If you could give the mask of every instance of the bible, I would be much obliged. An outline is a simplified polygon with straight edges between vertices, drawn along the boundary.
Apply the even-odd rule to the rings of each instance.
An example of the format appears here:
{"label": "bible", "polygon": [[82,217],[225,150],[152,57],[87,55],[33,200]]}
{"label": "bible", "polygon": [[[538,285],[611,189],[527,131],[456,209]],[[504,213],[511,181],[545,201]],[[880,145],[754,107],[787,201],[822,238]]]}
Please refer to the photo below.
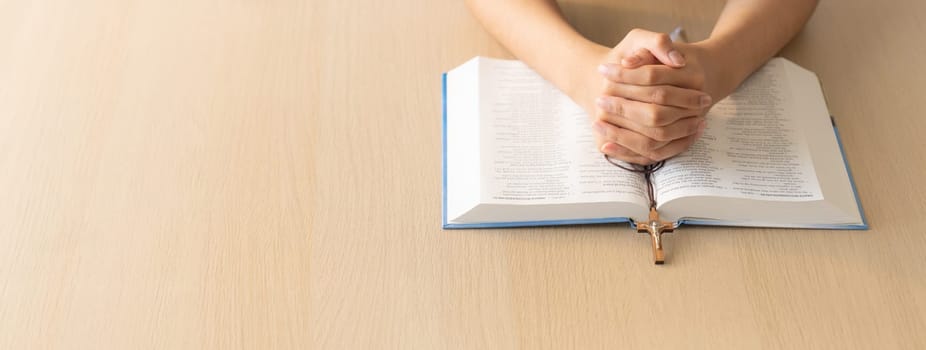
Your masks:
{"label": "bible", "polygon": [[[476,57],[443,75],[443,227],[449,229],[607,223],[651,223],[650,201],[643,175],[611,165],[596,148],[590,119],[583,109],[520,61]],[[754,73],[731,95],[715,104],[706,116],[707,127],[702,137],[685,152],[667,160],[650,176],[655,212],[673,228],[683,225],[710,225],[830,229],[868,229],[843,153],[836,128],[827,110],[823,93],[816,75],[783,58],[774,58]]]}

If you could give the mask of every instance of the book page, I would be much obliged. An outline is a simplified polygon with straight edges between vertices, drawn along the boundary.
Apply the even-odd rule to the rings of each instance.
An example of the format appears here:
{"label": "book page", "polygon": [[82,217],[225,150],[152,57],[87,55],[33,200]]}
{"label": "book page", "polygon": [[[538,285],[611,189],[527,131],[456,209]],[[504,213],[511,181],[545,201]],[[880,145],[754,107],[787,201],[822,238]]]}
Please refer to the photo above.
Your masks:
{"label": "book page", "polygon": [[597,151],[589,117],[581,107],[521,62],[486,59],[483,66],[480,96],[483,115],[489,116],[482,127],[483,199],[491,203],[544,204],[614,201],[646,203],[642,180],[639,175],[627,173],[607,162]]}
{"label": "book page", "polygon": [[772,60],[743,83],[735,93],[715,105],[707,115],[708,125],[702,138],[686,152],[667,161],[663,169],[656,173],[655,180],[657,202],[661,204],[683,196],[711,196],[774,201],[809,201],[823,199],[807,143],[794,113],[785,68],[782,60]]}

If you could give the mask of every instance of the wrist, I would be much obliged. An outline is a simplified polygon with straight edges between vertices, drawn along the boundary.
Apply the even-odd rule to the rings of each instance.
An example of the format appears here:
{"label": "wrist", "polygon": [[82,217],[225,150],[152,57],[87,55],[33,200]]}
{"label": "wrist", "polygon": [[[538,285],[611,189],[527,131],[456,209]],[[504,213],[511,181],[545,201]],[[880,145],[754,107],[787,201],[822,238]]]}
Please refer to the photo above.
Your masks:
{"label": "wrist", "polygon": [[566,63],[568,75],[560,89],[582,107],[590,111],[594,109],[594,100],[598,93],[603,79],[597,71],[598,65],[605,62],[611,49],[590,41],[579,49],[575,51],[571,61]]}
{"label": "wrist", "polygon": [[705,72],[708,79],[705,88],[709,94],[711,94],[715,101],[719,101],[733,92],[753,71],[752,64],[746,62],[734,53],[738,51],[732,48],[724,39],[712,38],[699,42],[693,44],[701,49],[703,58],[702,63],[705,67]]}

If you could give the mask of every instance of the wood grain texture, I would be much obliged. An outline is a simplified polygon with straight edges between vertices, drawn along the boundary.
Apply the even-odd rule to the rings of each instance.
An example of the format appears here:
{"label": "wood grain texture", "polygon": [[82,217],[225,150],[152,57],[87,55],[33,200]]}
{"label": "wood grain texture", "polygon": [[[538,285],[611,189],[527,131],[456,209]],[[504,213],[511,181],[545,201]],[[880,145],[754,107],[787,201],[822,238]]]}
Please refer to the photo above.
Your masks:
{"label": "wood grain texture", "polygon": [[[509,57],[479,26],[459,1],[385,1],[53,0],[0,0],[0,349],[560,349],[565,348],[926,349],[926,236],[918,226],[926,213],[924,118],[920,118],[926,79],[923,38],[926,2],[906,0],[885,5],[866,1],[823,1],[804,32],[782,54],[821,76],[872,230],[862,232],[688,227],[666,237],[669,265],[653,267],[648,239],[623,226],[441,231],[440,74],[475,55]],[[612,45],[631,27],[667,30],[680,23],[689,28],[691,40],[706,37],[723,1],[570,1],[562,7],[585,35]]]}

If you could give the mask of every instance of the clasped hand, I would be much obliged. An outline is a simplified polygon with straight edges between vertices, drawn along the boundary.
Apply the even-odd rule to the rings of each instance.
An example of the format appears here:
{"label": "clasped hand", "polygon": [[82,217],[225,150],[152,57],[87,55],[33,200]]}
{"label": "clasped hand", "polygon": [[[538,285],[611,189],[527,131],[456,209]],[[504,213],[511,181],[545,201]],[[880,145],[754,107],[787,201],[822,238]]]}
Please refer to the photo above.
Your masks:
{"label": "clasped hand", "polygon": [[605,62],[597,68],[603,79],[599,95],[595,100],[594,126],[600,151],[619,160],[644,165],[667,159],[686,150],[703,134],[706,124],[704,116],[714,101],[707,91],[708,85],[703,62],[705,51],[696,44],[673,43],[668,35],[636,29],[632,31],[614,48],[609,52]]}

